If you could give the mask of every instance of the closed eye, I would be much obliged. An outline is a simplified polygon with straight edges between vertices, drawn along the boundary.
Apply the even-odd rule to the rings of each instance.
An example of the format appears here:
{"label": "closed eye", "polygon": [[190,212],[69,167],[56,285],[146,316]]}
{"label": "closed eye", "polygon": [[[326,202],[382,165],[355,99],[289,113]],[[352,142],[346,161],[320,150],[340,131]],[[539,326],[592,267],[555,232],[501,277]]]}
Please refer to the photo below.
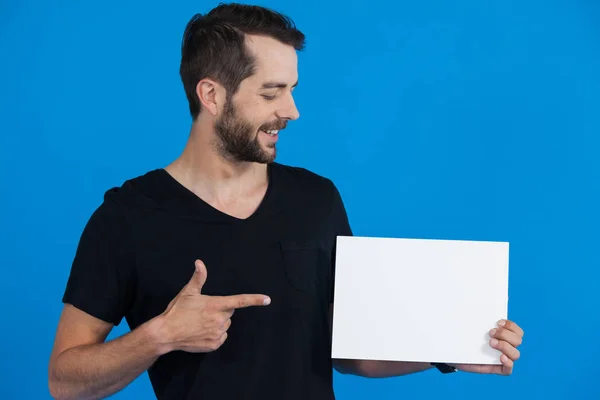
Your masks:
{"label": "closed eye", "polygon": [[261,95],[265,100],[270,101],[274,100],[277,97],[274,95]]}

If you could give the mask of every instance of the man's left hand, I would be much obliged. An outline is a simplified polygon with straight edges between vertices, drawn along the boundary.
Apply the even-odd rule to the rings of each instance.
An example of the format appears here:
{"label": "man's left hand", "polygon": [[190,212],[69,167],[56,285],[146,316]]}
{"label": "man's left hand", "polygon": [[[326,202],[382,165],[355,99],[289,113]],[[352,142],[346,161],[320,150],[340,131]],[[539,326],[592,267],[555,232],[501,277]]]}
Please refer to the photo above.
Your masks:
{"label": "man's left hand", "polygon": [[454,366],[461,371],[487,374],[510,375],[513,370],[514,362],[521,356],[518,348],[522,343],[524,332],[517,324],[511,321],[502,320],[498,322],[498,327],[490,330],[490,346],[502,353],[500,359],[502,365],[455,364]]}

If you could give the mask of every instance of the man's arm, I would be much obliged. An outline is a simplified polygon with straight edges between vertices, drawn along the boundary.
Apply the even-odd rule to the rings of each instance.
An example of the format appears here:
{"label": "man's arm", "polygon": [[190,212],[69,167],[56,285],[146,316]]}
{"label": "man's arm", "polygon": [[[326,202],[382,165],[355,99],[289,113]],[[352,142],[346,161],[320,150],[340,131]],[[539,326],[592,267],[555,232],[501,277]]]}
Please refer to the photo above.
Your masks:
{"label": "man's arm", "polygon": [[[372,378],[383,378],[399,376],[410,374],[427,370],[433,367],[429,363],[407,362],[377,361],[371,360],[333,359],[333,367],[339,372],[343,374],[349,374]],[[333,327],[333,307],[331,304],[330,309],[330,327]]]}
{"label": "man's arm", "polygon": [[49,387],[52,397],[56,399],[93,399],[107,397],[121,390],[151,366],[163,351],[158,340],[156,321],[152,320],[133,331],[106,343],[104,341],[112,329],[113,325],[95,318],[68,304],[64,308],[59,323],[49,367]]}
{"label": "man's arm", "polygon": [[334,359],[333,362],[334,367],[339,373],[356,375],[371,378],[383,378],[401,376],[423,371],[430,369],[431,365],[428,363],[406,362],[386,361],[364,360],[352,360]]}
{"label": "man's arm", "polygon": [[[517,348],[521,345],[524,332],[522,328],[513,321],[503,320],[498,322],[498,326],[490,331],[490,346],[502,353],[500,357],[501,365],[489,364],[482,365],[474,364],[452,364],[452,366],[461,371],[486,374],[511,375],[513,370],[514,362],[520,358],[520,352]],[[356,375],[373,378],[381,378],[405,375],[426,370],[432,368],[431,363],[359,360],[333,359],[333,366],[340,373]],[[333,327],[333,307],[330,305],[330,327]]]}
{"label": "man's arm", "polygon": [[[479,365],[465,364],[453,365],[458,369],[466,372],[489,373],[505,375],[511,375],[513,368],[513,363],[520,357],[520,353],[516,348],[522,344],[523,331],[518,325],[511,321],[500,321],[499,326],[491,330],[490,334],[491,338],[490,346],[502,352],[500,359],[503,365]],[[433,367],[429,363],[359,360],[333,359],[333,367],[341,373],[377,378],[400,376],[423,371]],[[331,218],[335,227],[335,236],[352,236],[353,234],[345,208],[339,191],[332,182],[333,192]],[[332,250],[332,273],[335,277],[335,259],[336,253],[335,244]],[[333,325],[333,306],[330,306],[330,329]],[[330,301],[333,302],[333,283],[331,289]]]}
{"label": "man's arm", "polygon": [[52,396],[57,399],[88,399],[105,398],[121,390],[153,364],[160,355],[176,350],[197,353],[204,353],[216,350],[226,341],[234,309],[269,305],[271,300],[268,296],[257,294],[243,294],[227,296],[208,296],[200,293],[208,275],[203,261],[196,260],[194,272],[190,280],[170,303],[165,311],[129,333],[109,342],[104,342],[113,325],[92,316],[70,305],[66,305],[60,319],[49,368],[49,386]]}

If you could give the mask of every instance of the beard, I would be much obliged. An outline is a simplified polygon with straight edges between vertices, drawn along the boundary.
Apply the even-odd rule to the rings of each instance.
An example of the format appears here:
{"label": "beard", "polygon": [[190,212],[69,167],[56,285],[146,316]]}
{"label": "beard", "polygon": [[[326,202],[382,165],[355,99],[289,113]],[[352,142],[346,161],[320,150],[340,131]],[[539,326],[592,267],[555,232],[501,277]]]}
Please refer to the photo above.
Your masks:
{"label": "beard", "polygon": [[285,121],[277,121],[262,125],[257,129],[250,123],[238,114],[236,109],[230,98],[224,106],[223,115],[218,120],[215,125],[215,130],[217,137],[221,140],[218,144],[218,149],[222,156],[228,159],[240,162],[272,163],[276,156],[275,143],[267,145],[273,150],[270,151],[263,149],[259,141],[258,130],[266,131],[273,129],[285,129]]}

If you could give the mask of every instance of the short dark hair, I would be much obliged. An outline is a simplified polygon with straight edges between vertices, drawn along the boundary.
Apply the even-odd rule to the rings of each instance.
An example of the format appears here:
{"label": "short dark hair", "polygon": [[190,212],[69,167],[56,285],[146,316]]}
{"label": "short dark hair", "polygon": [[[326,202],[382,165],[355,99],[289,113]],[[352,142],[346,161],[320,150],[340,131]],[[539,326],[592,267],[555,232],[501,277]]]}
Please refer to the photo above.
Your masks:
{"label": "short dark hair", "polygon": [[231,3],[221,3],[205,15],[195,14],[188,23],[183,36],[180,75],[189,104],[191,118],[196,119],[202,106],[196,93],[196,87],[199,81],[206,78],[213,79],[224,86],[229,99],[237,91],[241,82],[255,72],[255,61],[245,45],[245,34],[253,34],[269,36],[298,50],[304,49],[305,37],[290,18],[276,11],[260,6]]}

